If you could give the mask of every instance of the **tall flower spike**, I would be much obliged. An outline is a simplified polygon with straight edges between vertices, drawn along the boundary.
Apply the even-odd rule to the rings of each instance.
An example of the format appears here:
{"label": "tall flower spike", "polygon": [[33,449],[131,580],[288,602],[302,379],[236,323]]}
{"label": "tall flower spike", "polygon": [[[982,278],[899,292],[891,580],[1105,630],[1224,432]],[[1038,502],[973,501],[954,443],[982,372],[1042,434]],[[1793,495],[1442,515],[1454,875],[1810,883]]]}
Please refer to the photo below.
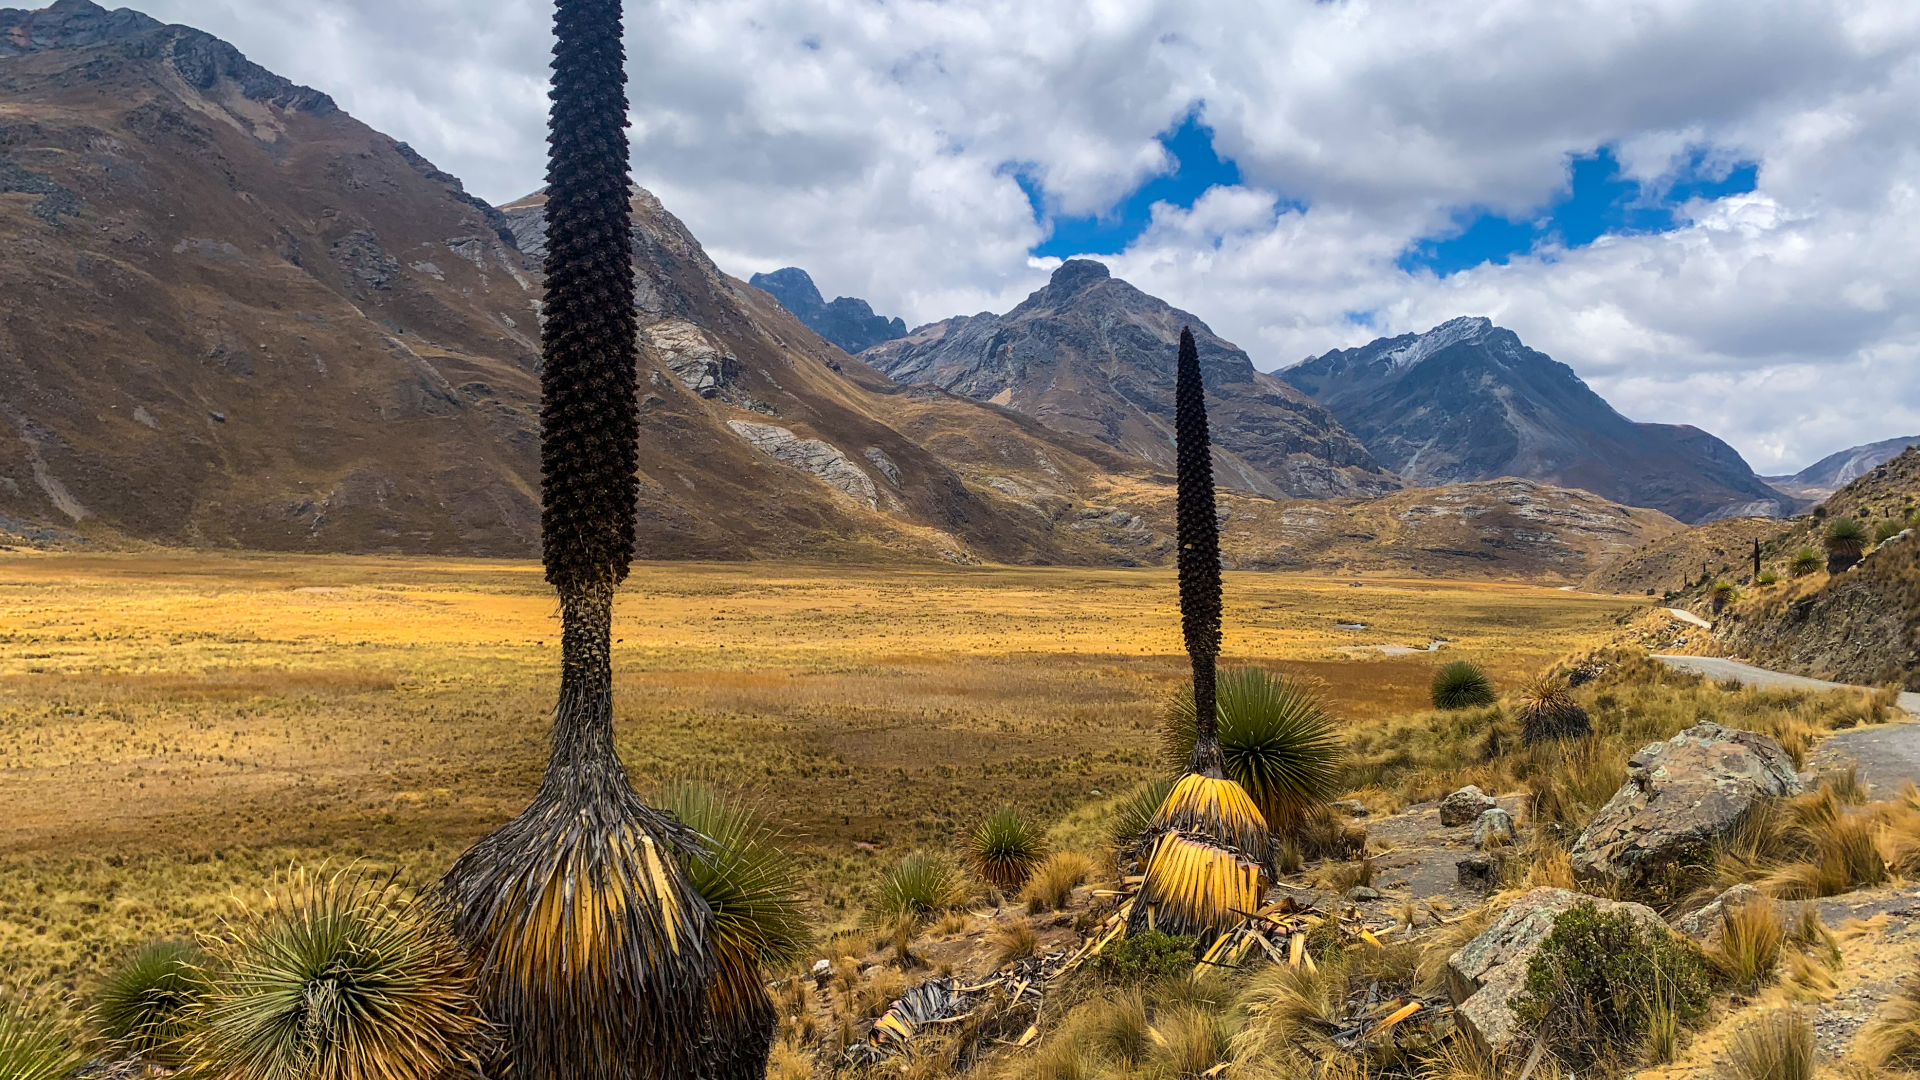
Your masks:
{"label": "tall flower spike", "polygon": [[443,883],[456,931],[471,953],[488,1015],[501,1029],[512,1072],[525,1080],[665,1080],[693,1075],[710,1024],[707,985],[714,971],[709,908],[690,883],[680,856],[700,846],[697,836],[635,795],[613,744],[610,632],[614,587],[626,577],[633,550],[638,458],[637,331],[631,259],[627,124],[621,0],[557,0],[546,215],[548,247],[542,382],[543,550],[548,579],[560,594],[563,664],[547,770],[528,809],[459,858]]}
{"label": "tall flower spike", "polygon": [[1192,665],[1195,706],[1195,740],[1186,775],[1173,788],[1150,822],[1145,878],[1129,917],[1129,930],[1156,929],[1177,934],[1217,934],[1259,908],[1266,887],[1269,846],[1267,823],[1245,789],[1225,776],[1216,702],[1215,669],[1221,641],[1221,576],[1209,433],[1198,350],[1190,328],[1183,328],[1176,371],[1176,424],[1178,573],[1183,632]]}

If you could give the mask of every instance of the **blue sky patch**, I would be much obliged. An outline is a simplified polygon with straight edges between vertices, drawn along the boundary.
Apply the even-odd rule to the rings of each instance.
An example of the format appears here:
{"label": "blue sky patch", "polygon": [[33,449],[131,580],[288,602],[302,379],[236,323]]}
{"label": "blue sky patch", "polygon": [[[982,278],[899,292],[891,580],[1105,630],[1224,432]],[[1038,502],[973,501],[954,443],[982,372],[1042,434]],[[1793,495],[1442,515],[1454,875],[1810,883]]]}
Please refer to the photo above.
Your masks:
{"label": "blue sky patch", "polygon": [[1670,182],[1648,184],[1623,176],[1611,147],[1602,147],[1593,154],[1569,158],[1569,182],[1535,220],[1515,221],[1476,208],[1456,213],[1452,234],[1420,240],[1401,255],[1397,265],[1410,272],[1424,268],[1444,276],[1489,262],[1504,265],[1515,255],[1526,255],[1543,242],[1555,241],[1568,248],[1584,247],[1604,235],[1629,235],[1669,231],[1682,224],[1674,211],[1693,198],[1718,199],[1755,190],[1758,164],[1744,161],[1729,168],[1713,169],[1704,151],[1697,151]]}
{"label": "blue sky patch", "polygon": [[1036,220],[1051,229],[1047,238],[1031,250],[1035,256],[1067,258],[1076,255],[1109,255],[1121,253],[1151,223],[1151,208],[1158,201],[1189,209],[1211,187],[1237,185],[1242,177],[1233,161],[1220,159],[1213,146],[1213,131],[1198,120],[1197,113],[1189,113],[1175,129],[1159,138],[1175,162],[1175,170],[1149,180],[1105,214],[1081,217],[1060,217],[1049,214],[1044,190],[1038,180],[1023,170],[1011,170],[1030,203]]}

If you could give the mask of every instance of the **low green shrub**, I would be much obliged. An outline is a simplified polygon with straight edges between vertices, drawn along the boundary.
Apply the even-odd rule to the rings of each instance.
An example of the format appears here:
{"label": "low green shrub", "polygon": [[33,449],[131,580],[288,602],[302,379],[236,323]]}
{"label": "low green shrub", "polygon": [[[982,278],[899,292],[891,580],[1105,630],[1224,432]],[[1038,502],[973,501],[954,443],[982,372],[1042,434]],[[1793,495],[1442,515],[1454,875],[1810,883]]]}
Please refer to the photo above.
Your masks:
{"label": "low green shrub", "polygon": [[1589,900],[1555,917],[1553,928],[1530,961],[1524,989],[1512,1002],[1517,1017],[1529,1027],[1543,1030],[1547,1046],[1564,1064],[1579,1069],[1601,1062],[1621,1064],[1622,1047],[1640,1047],[1649,1035],[1650,1018],[1667,1009],[1682,1024],[1704,1015],[1711,992],[1708,964],[1695,945],[1664,930],[1645,926],[1624,909],[1601,911]]}
{"label": "low green shrub", "polygon": [[1107,945],[1089,966],[1099,976],[1110,981],[1127,983],[1152,981],[1188,973],[1196,962],[1196,938],[1170,935],[1153,929],[1128,935]]}

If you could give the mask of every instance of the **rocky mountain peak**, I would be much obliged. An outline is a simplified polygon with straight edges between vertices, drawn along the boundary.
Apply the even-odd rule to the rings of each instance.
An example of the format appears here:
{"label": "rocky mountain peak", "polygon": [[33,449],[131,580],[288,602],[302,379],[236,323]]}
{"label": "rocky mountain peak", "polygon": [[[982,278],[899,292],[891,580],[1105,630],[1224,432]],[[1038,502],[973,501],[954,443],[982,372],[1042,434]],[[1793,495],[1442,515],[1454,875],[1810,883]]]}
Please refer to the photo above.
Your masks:
{"label": "rocky mountain peak", "polygon": [[1443,350],[1456,344],[1477,344],[1497,329],[1487,317],[1458,317],[1414,338],[1408,344],[1400,346],[1387,353],[1385,358],[1393,368],[1402,369],[1415,365]]}
{"label": "rocky mountain peak", "polygon": [[756,273],[748,283],[770,294],[818,335],[850,354],[907,335],[904,320],[876,315],[867,301],[852,297],[838,296],[830,303],[826,302],[808,273],[799,267],[785,267],[769,273]]}
{"label": "rocky mountain peak", "polygon": [[866,351],[861,358],[899,381],[930,383],[942,389],[1023,412],[1055,430],[1092,438],[1169,469],[1172,465],[1173,361],[1182,327],[1193,329],[1207,381],[1216,455],[1215,472],[1221,485],[1270,496],[1340,496],[1378,494],[1399,486],[1331,416],[1279,379],[1257,372],[1245,351],[1213,334],[1202,320],[1116,278],[1098,261],[1077,259],[1062,263],[1047,283],[1008,313],[952,318]]}
{"label": "rocky mountain peak", "polygon": [[1071,259],[1064,262],[1053,273],[1044,291],[1053,302],[1066,302],[1082,290],[1110,279],[1112,274],[1105,264],[1090,259]]}
{"label": "rocky mountain peak", "polygon": [[204,94],[217,88],[223,80],[230,80],[247,100],[269,103],[280,108],[326,116],[339,112],[331,96],[283,78],[250,61],[231,44],[194,28],[162,23],[142,13],[124,8],[110,11],[88,0],[60,0],[41,10],[0,9],[0,58],[58,49],[81,49],[120,45],[129,59],[165,56],[185,83]]}
{"label": "rocky mountain peak", "polygon": [[1279,373],[1279,377],[1329,409],[1387,467],[1412,484],[1441,485],[1514,476],[1582,489],[1622,503],[1659,509],[1683,521],[1696,522],[1727,514],[1778,514],[1790,510],[1794,501],[1758,479],[1732,446],[1691,427],[1636,423],[1620,415],[1566,365],[1524,345],[1517,335],[1480,316],[1452,319],[1426,332],[1378,339],[1364,346],[1311,357]]}

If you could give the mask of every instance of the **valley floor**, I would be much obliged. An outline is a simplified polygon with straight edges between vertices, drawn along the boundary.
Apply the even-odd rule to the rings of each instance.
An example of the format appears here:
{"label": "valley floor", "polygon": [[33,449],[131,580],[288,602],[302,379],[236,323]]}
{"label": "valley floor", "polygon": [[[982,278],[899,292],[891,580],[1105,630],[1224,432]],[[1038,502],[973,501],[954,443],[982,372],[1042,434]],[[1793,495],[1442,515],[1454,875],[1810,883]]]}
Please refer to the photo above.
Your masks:
{"label": "valley floor", "polygon": [[[293,863],[394,865],[429,881],[467,844],[519,810],[537,782],[558,661],[557,611],[536,563],[228,555],[96,555],[0,553],[0,890],[0,979],[82,984],[130,942],[205,929],[224,907]],[[1057,820],[1152,773],[1161,700],[1184,676],[1171,569],[885,569],[776,564],[640,564],[619,598],[615,626],[620,750],[639,787],[696,775],[746,790],[790,831],[825,927],[858,915],[858,891],[878,868],[917,846],[945,846],[986,807],[1008,801]],[[1435,655],[1384,655],[1369,647],[1448,644],[1441,657],[1473,657],[1506,682],[1610,633],[1634,603],[1533,586],[1232,573],[1227,576],[1226,662],[1258,662],[1321,681],[1337,713],[1360,726],[1423,707]]]}

